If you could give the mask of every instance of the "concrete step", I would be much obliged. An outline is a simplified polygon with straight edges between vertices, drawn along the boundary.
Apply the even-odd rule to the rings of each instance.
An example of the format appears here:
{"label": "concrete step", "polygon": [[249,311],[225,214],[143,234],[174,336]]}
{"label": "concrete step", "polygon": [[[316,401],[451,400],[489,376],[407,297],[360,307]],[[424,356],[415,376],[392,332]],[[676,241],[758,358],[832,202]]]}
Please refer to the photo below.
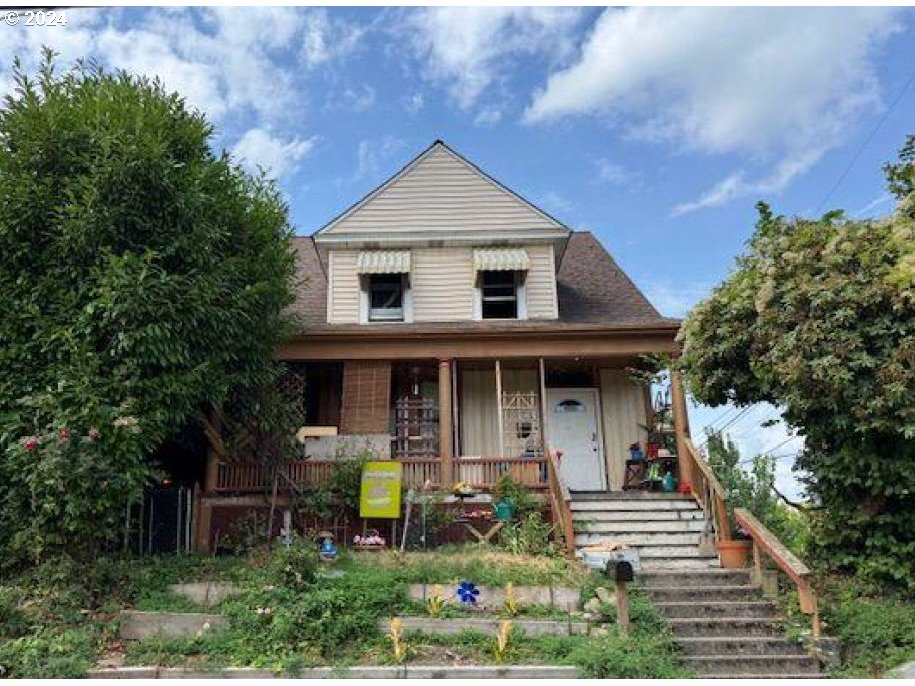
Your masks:
{"label": "concrete step", "polygon": [[701,587],[683,587],[679,586],[665,587],[646,587],[645,591],[653,603],[687,602],[746,601],[761,600],[761,592],[759,586],[749,585],[716,585]]}
{"label": "concrete step", "polygon": [[781,674],[777,673],[763,674],[729,674],[723,673],[721,674],[711,674],[703,675],[702,678],[707,679],[733,679],[746,680],[769,679],[790,680],[799,679],[819,679],[823,678],[821,674]]}
{"label": "concrete step", "polygon": [[701,511],[695,501],[687,499],[647,500],[625,499],[627,500],[572,500],[569,507],[573,512],[616,511],[643,512],[648,511]]}
{"label": "concrete step", "polygon": [[672,519],[656,521],[646,521],[639,519],[621,519],[609,520],[605,519],[573,518],[573,526],[576,531],[600,533],[694,533],[698,535],[704,531],[705,523],[704,519]]}
{"label": "concrete step", "polygon": [[698,532],[636,532],[632,533],[614,532],[600,532],[576,530],[575,537],[576,544],[589,545],[593,542],[600,542],[611,541],[640,547],[672,545],[677,546],[698,547],[700,535]]}
{"label": "concrete step", "polygon": [[689,618],[698,619],[727,617],[732,618],[740,617],[747,618],[777,618],[777,607],[769,601],[700,601],[698,602],[679,602],[653,603],[659,613],[666,618]]}
{"label": "concrete step", "polygon": [[719,564],[717,558],[706,558],[641,558],[641,570],[638,574],[647,573],[676,571],[680,572],[685,571],[693,571],[700,572],[717,568]]}
{"label": "concrete step", "polygon": [[704,513],[700,510],[674,510],[665,509],[661,510],[577,510],[572,512],[573,521],[606,522],[650,523],[659,522],[699,521],[704,523]]}
{"label": "concrete step", "polygon": [[671,618],[667,620],[673,634],[677,638],[700,637],[704,638],[725,637],[776,637],[780,638],[784,635],[782,628],[778,621],[774,618],[722,617],[710,618]]}
{"label": "concrete step", "polygon": [[703,571],[686,573],[675,570],[660,570],[644,571],[637,575],[636,582],[645,588],[662,587],[666,588],[673,587],[705,587],[717,585],[729,586],[750,584],[750,570],[726,569],[717,568]]}
{"label": "concrete step", "polygon": [[737,676],[753,674],[764,674],[778,676],[793,674],[820,675],[819,666],[816,660],[812,657],[804,655],[798,656],[776,655],[718,655],[716,656],[688,656],[682,658],[683,664],[701,676],[716,675],[732,675]]}
{"label": "concrete step", "polygon": [[677,493],[668,493],[661,491],[651,491],[631,490],[629,491],[575,491],[571,493],[572,501],[597,501],[620,500],[631,501],[633,500],[648,501],[693,500],[691,497]]}
{"label": "concrete step", "polygon": [[686,656],[729,655],[806,655],[803,646],[797,642],[774,636],[760,636],[732,637],[680,637],[675,640],[682,654]]}
{"label": "concrete step", "polygon": [[603,544],[627,542],[630,547],[637,548],[641,558],[701,558],[713,559],[715,556],[700,555],[698,542],[692,543],[671,544],[661,543],[644,545],[640,542],[632,541],[622,541],[616,537],[608,535],[583,533],[575,535],[574,543],[578,548]]}

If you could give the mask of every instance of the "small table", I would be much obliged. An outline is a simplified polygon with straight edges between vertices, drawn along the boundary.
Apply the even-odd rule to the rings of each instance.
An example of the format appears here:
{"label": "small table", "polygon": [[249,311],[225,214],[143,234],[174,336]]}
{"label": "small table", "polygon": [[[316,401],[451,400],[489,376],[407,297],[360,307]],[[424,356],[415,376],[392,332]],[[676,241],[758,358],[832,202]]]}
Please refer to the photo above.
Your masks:
{"label": "small table", "polygon": [[489,528],[485,533],[481,533],[471,522],[464,520],[460,520],[456,523],[459,523],[476,538],[479,543],[490,543],[493,537],[506,523],[502,521],[496,521],[494,525]]}

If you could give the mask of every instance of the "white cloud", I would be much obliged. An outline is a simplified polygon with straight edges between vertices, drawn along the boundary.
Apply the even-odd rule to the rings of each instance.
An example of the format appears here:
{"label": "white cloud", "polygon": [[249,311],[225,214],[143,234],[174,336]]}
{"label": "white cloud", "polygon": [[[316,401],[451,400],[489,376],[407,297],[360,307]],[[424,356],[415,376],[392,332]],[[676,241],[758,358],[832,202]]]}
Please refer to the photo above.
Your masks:
{"label": "white cloud", "polygon": [[355,51],[366,31],[365,27],[332,17],[323,9],[310,11],[306,16],[304,34],[302,38],[301,57],[304,66],[308,69],[345,57]]}
{"label": "white cloud", "polygon": [[372,108],[376,100],[376,94],[374,88],[364,83],[359,89],[347,88],[343,94],[343,99],[349,107],[358,112],[365,111]]}
{"label": "white cloud", "polygon": [[376,139],[363,139],[357,146],[357,166],[352,180],[356,181],[365,179],[377,180],[383,175],[391,175],[394,170],[392,166],[393,161],[402,152],[406,145],[405,141],[390,135]]}
{"label": "white cloud", "polygon": [[870,214],[879,207],[890,204],[895,200],[895,196],[886,191],[883,191],[863,207],[852,213],[857,217],[863,217]]}
{"label": "white cloud", "polygon": [[593,180],[596,183],[600,183],[612,186],[636,188],[641,186],[643,181],[643,174],[631,171],[619,164],[611,161],[605,158],[598,158],[594,160],[595,170],[596,174]]}
{"label": "white cloud", "polygon": [[479,111],[474,119],[474,124],[481,126],[493,126],[502,120],[502,111],[500,107],[494,106],[485,106]]}
{"label": "white cloud", "polygon": [[569,200],[560,194],[554,191],[549,191],[540,197],[540,204],[551,212],[556,213],[569,212],[573,206]]}
{"label": "white cloud", "polygon": [[678,206],[676,214],[721,204],[748,193],[777,192],[813,165],[864,114],[879,107],[879,86],[873,67],[874,53],[897,28],[896,10],[871,8],[637,8],[605,10],[596,22],[576,64],[555,72],[535,95],[524,116],[528,123],[546,122],[573,115],[597,115],[636,139],[673,143],[678,149],[711,153],[740,153],[758,161],[778,161],[774,171],[750,182],[743,172],[735,172],[695,201]]}
{"label": "white cloud", "polygon": [[317,141],[317,135],[306,139],[296,138],[285,140],[260,128],[255,128],[246,132],[234,147],[233,153],[242,165],[251,171],[257,171],[260,167],[276,179],[296,170],[303,159],[310,153]]}
{"label": "white cloud", "polygon": [[581,10],[571,8],[524,7],[438,7],[406,12],[399,34],[408,38],[414,53],[424,64],[424,75],[432,81],[444,84],[454,101],[464,110],[473,106],[490,86],[506,76],[509,67],[517,58],[538,54],[547,54],[558,60],[568,56],[573,48],[572,33],[581,16]]}
{"label": "white cloud", "polygon": [[415,93],[405,99],[404,109],[411,114],[415,114],[421,110],[422,110],[425,104],[423,93]]}

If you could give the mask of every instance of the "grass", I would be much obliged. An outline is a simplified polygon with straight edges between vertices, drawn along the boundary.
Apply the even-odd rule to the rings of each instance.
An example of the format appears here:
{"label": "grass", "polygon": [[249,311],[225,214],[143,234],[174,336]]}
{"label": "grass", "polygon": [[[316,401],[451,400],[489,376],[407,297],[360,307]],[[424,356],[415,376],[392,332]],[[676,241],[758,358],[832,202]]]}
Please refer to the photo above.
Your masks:
{"label": "grass", "polygon": [[464,580],[470,580],[479,585],[502,586],[510,582],[516,585],[563,585],[579,587],[588,576],[587,570],[579,564],[560,557],[516,555],[478,544],[447,546],[435,551],[398,553],[391,551],[356,552],[349,562],[343,561],[344,569],[356,565],[391,571],[400,581],[407,583],[430,583],[449,584]]}

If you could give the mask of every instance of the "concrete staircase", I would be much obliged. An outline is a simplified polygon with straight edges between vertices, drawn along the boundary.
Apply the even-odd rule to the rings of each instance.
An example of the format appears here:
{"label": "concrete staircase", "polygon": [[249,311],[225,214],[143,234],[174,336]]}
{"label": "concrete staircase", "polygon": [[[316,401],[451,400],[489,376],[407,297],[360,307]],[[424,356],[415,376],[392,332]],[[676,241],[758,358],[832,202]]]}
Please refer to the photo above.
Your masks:
{"label": "concrete staircase", "polygon": [[693,498],[683,495],[637,491],[614,493],[574,493],[571,503],[576,549],[591,545],[614,542],[623,543],[638,549],[643,568],[707,569],[718,565],[717,556],[700,554],[699,539],[706,525],[703,512]]}
{"label": "concrete staircase", "polygon": [[800,643],[786,639],[780,624],[776,605],[764,599],[759,588],[751,583],[749,570],[708,569],[704,570],[657,570],[644,570],[638,577],[638,582],[661,615],[667,618],[676,642],[681,649],[683,662],[703,678],[733,678],[742,679],[765,678],[821,678],[820,668],[816,659],[808,654]]}
{"label": "concrete staircase", "polygon": [[622,493],[575,493],[571,503],[576,549],[602,543],[619,542],[638,549],[641,563],[636,579],[661,615],[667,619],[686,665],[703,678],[815,678],[821,677],[818,662],[806,653],[802,645],[785,639],[775,604],[763,598],[760,588],[751,583],[749,570],[721,570],[715,553],[702,554],[699,549],[699,539],[706,526],[704,514],[693,498],[676,494],[626,492]]}

